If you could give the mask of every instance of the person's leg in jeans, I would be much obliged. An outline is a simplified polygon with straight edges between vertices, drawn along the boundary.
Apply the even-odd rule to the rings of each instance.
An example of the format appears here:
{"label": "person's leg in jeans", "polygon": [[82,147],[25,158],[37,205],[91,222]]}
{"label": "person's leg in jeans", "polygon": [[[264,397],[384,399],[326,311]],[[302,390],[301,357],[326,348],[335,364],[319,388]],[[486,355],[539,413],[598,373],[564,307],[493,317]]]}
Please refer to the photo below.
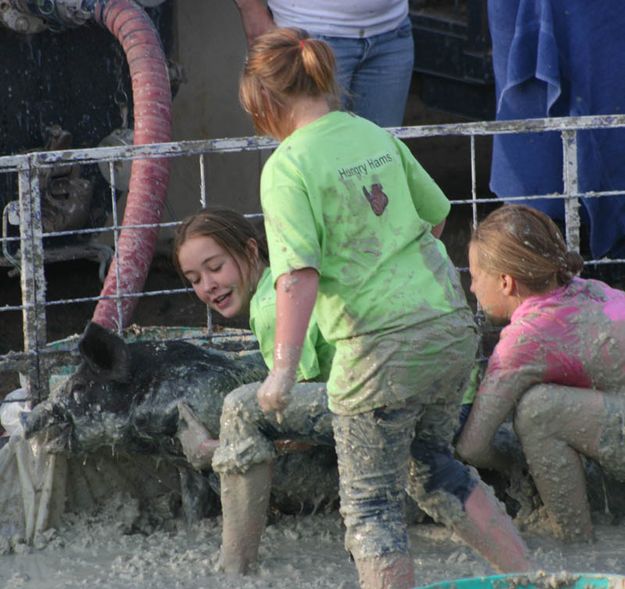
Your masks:
{"label": "person's leg in jeans", "polygon": [[368,119],[383,127],[402,126],[411,81],[414,61],[414,46],[410,21],[408,17],[396,30],[366,38],[343,38],[323,36],[318,37],[328,43],[334,51],[337,62],[337,78],[345,93],[344,107],[358,115]]}
{"label": "person's leg in jeans", "polygon": [[529,560],[527,548],[511,519],[490,488],[481,481],[476,471],[461,463],[453,457],[450,444],[457,422],[457,405],[452,402],[426,405],[416,426],[415,436],[411,445],[412,464],[410,470],[408,492],[421,508],[438,522],[448,526],[469,545],[501,572],[517,572],[529,570],[532,566]]}
{"label": "person's leg in jeans", "polygon": [[212,464],[214,470],[220,474],[223,520],[221,566],[227,574],[246,574],[256,563],[261,537],[265,527],[272,480],[272,465],[276,455],[274,441],[281,439],[302,440],[313,443],[332,445],[332,428],[331,415],[327,407],[326,385],[319,383],[299,383],[293,388],[292,399],[283,415],[283,420],[278,422],[275,413],[265,415],[258,405],[256,394],[261,383],[253,383],[236,388],[225,399],[221,416],[219,446],[213,455]]}
{"label": "person's leg in jeans", "polygon": [[334,415],[333,421],[340,479],[341,512],[346,528],[345,546],[355,560],[362,589],[406,589],[414,586],[414,573],[412,560],[408,552],[408,538],[404,507],[404,490],[406,482],[410,443],[420,405],[410,403],[394,408],[383,408],[351,416]]}

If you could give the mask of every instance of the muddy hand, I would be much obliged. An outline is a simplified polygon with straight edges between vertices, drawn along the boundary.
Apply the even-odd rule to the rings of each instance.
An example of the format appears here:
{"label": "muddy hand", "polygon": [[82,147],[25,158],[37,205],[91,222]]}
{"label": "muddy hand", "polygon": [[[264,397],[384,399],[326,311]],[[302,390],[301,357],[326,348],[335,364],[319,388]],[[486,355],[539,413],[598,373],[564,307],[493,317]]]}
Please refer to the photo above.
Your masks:
{"label": "muddy hand", "polygon": [[271,412],[275,412],[278,423],[282,423],[283,419],[283,413],[287,406],[290,400],[290,393],[292,388],[295,383],[295,378],[292,371],[284,370],[272,370],[262,384],[257,393],[257,397],[260,408],[266,414]]}
{"label": "muddy hand", "polygon": [[203,469],[209,467],[211,464],[212,457],[218,445],[219,441],[211,438],[207,430],[195,415],[187,404],[183,402],[179,402],[177,407],[179,416],[178,430],[176,435],[180,442],[185,456],[191,465],[197,469]]}

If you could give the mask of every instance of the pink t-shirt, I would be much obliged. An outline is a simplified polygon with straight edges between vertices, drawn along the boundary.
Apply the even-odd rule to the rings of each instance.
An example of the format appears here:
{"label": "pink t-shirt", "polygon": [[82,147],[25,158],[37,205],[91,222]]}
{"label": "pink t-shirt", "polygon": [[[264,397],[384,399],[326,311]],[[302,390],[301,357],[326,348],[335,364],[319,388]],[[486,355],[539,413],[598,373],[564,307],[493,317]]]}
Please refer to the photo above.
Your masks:
{"label": "pink t-shirt", "polygon": [[547,294],[529,297],[513,313],[510,324],[502,330],[499,341],[490,359],[478,396],[491,394],[508,399],[516,399],[531,386],[540,383],[553,383],[570,386],[625,393],[625,292],[614,289],[599,281],[575,278],[571,283]]}

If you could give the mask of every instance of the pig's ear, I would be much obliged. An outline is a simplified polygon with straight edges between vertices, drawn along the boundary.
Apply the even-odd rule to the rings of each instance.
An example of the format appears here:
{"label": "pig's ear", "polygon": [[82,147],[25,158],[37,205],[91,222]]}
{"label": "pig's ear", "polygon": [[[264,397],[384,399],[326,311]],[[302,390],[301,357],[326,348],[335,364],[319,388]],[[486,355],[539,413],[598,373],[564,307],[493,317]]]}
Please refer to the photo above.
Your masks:
{"label": "pig's ear", "polygon": [[128,382],[130,375],[130,356],[128,348],[124,340],[114,333],[94,322],[89,322],[80,339],[78,345],[81,356],[97,380],[103,382],[113,381],[118,382]]}

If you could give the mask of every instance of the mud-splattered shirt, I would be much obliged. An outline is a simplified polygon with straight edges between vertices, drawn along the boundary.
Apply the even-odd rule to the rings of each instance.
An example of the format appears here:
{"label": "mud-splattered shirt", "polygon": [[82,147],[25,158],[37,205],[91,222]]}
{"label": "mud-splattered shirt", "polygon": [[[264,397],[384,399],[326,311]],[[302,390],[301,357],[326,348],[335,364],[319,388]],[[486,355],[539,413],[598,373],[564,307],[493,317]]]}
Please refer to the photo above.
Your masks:
{"label": "mud-splattered shirt", "polygon": [[[261,277],[255,293],[250,302],[250,327],[258,340],[261,353],[270,370],[273,365],[273,357],[276,321],[276,296],[270,269],[266,268]],[[310,322],[303,344],[297,375],[297,381],[319,381],[324,382],[328,380],[335,348],[322,337],[313,315]]]}
{"label": "mud-splattered shirt", "polygon": [[625,391],[625,294],[598,281],[575,278],[570,284],[545,295],[530,297],[521,304],[512,315],[510,324],[502,330],[500,339],[489,361],[485,376],[479,391],[480,395],[495,394],[506,397],[515,395],[506,390],[524,390],[538,383],[552,383],[584,388],[592,388],[608,392]]}
{"label": "mud-splattered shirt", "polygon": [[468,444],[472,447],[489,443],[497,429],[527,390],[535,384],[549,383],[625,394],[625,293],[598,281],[575,278],[572,282],[549,293],[528,298],[513,312],[510,324],[501,331],[500,338],[490,359],[473,408],[460,440],[461,445]]}
{"label": "mud-splattered shirt", "polygon": [[[431,333],[437,333],[438,323],[460,311],[465,322],[467,306],[458,278],[441,242],[431,234],[431,228],[446,218],[451,206],[440,189],[415,159],[405,145],[388,132],[361,118],[344,112],[331,112],[295,132],[284,140],[265,165],[261,179],[261,201],[265,218],[273,279],[296,269],[313,268],[319,272],[319,291],[315,311],[321,332],[337,349],[328,388],[332,410],[345,413],[372,409],[384,403],[384,392],[370,391],[360,399],[359,394],[371,369],[384,334],[427,324]],[[453,326],[458,324],[458,317],[452,317]],[[414,394],[407,390],[403,396]]]}

